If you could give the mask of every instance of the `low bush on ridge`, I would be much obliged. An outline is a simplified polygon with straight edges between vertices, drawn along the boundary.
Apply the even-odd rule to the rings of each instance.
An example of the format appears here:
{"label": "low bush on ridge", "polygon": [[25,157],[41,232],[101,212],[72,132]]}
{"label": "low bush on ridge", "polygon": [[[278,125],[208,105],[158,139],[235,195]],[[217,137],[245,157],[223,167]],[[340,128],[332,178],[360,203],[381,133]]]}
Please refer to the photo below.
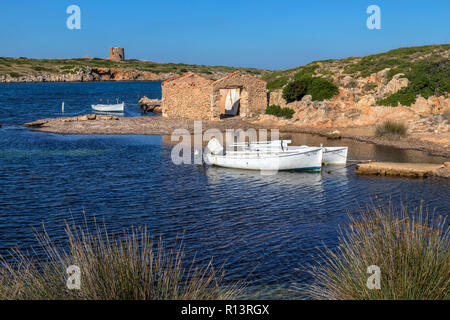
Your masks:
{"label": "low bush on ridge", "polygon": [[328,80],[323,78],[317,77],[302,77],[304,78],[299,78],[289,83],[284,88],[282,94],[287,103],[299,101],[306,95],[310,94],[313,101],[321,100],[330,99],[334,96],[339,93],[338,87]]}
{"label": "low bush on ridge", "polygon": [[[359,218],[351,217],[350,222],[345,229],[340,231],[339,244],[335,250],[326,248],[319,257],[317,266],[313,266],[309,271],[316,282],[308,289],[308,294],[315,299],[365,299],[391,299],[446,300],[450,299],[450,234],[449,227],[444,218],[436,218],[423,215],[421,209],[413,211],[403,207],[397,211],[390,205],[386,207],[376,205],[369,209]],[[381,273],[379,289],[369,289],[367,282],[371,274],[366,270],[371,265],[379,266]]]}
{"label": "low bush on ridge", "polygon": [[[74,226],[65,225],[69,249],[63,250],[51,240],[45,230],[37,235],[43,255],[38,261],[17,250],[13,251],[10,260],[0,256],[0,299],[38,299],[123,300],[218,299],[232,299],[243,289],[236,285],[222,288],[223,272],[216,273],[211,264],[204,268],[194,267],[194,261],[187,270],[182,264],[183,256],[182,247],[178,245],[166,252],[161,239],[153,243],[146,229],[134,229],[120,236],[109,234],[105,228],[96,228],[95,232]],[[69,290],[66,285],[67,277],[66,268],[74,264],[80,268],[81,285],[79,290]]]}
{"label": "low bush on ridge", "polygon": [[331,99],[331,98],[339,93],[339,91],[338,87],[328,80],[323,78],[313,78],[309,87],[308,88],[308,94],[312,95],[312,100],[315,101],[320,100]]}
{"label": "low bush on ridge", "polygon": [[281,108],[280,106],[276,105],[271,105],[266,108],[266,114],[274,115],[278,117],[282,117],[286,118],[291,119],[294,113],[295,113],[293,109],[285,107],[286,108]]}
{"label": "low bush on ridge", "polygon": [[308,84],[306,81],[302,80],[295,80],[293,81],[288,83],[284,88],[282,94],[283,98],[285,99],[287,103],[290,103],[295,101],[299,101],[307,94],[308,88]]}
{"label": "low bush on ridge", "polygon": [[407,126],[403,123],[395,121],[389,120],[387,120],[381,124],[376,126],[375,135],[377,137],[401,137],[406,136],[407,132]]}

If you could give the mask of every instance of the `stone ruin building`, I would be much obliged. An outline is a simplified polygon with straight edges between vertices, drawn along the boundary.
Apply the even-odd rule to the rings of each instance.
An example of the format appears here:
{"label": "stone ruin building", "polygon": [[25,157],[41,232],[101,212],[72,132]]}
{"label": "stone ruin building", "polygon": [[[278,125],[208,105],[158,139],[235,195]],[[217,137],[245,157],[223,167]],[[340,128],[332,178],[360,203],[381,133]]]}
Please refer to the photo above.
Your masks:
{"label": "stone ruin building", "polygon": [[124,48],[118,47],[113,47],[109,49],[109,55],[108,60],[117,61],[121,61],[125,60]]}
{"label": "stone ruin building", "polygon": [[162,113],[164,117],[175,118],[204,119],[202,120],[217,120],[224,117],[236,116],[245,117],[250,117],[258,113],[264,113],[268,102],[267,98],[266,81],[260,79],[256,77],[236,71],[222,78],[216,80],[192,73],[187,73],[167,80],[162,83]]}

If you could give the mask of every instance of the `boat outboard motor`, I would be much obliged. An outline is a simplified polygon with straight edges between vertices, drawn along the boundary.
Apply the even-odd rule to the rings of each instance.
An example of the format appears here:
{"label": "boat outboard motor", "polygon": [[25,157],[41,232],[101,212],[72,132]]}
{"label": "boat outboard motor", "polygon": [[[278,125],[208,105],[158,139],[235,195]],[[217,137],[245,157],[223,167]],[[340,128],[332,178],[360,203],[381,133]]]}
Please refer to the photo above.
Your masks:
{"label": "boat outboard motor", "polygon": [[217,155],[222,153],[223,151],[223,147],[220,143],[216,138],[212,138],[209,142],[207,146],[208,149],[212,154]]}

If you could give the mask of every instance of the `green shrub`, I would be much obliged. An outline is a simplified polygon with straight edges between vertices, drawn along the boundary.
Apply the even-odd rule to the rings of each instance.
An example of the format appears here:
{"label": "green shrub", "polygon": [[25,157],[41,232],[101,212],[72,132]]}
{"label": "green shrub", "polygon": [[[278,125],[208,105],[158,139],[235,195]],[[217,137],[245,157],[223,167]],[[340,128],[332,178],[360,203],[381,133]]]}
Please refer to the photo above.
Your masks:
{"label": "green shrub", "polygon": [[308,94],[312,96],[313,101],[329,99],[339,93],[338,87],[328,80],[323,78],[317,77],[309,77],[305,76],[289,83],[284,87],[283,92],[283,97],[286,101],[288,103],[301,100],[304,96]]}
{"label": "green shrub", "polygon": [[[389,300],[393,299],[402,300],[450,300],[450,229],[444,218],[431,218],[422,214],[422,210],[410,210],[403,208],[396,210],[391,206],[374,205],[363,213],[361,217],[350,217],[350,221],[346,228],[340,231],[338,247],[334,250],[326,248],[317,259],[318,265],[310,268],[310,273],[315,280],[313,284],[308,290],[309,295],[314,299],[345,300],[355,299],[362,300]],[[380,283],[380,289],[369,289],[367,283],[370,275],[367,270],[372,265],[378,266],[381,272]]]}
{"label": "green shrub", "polygon": [[[155,242],[152,241],[145,227],[141,229],[134,229],[119,236],[108,233],[106,228],[98,228],[92,233],[86,227],[66,226],[68,250],[63,250],[51,240],[45,230],[37,236],[43,254],[32,258],[16,250],[12,252],[9,261],[0,256],[0,299],[40,300],[45,299],[118,300],[223,299],[233,298],[242,288],[233,285],[226,288],[222,287],[223,272],[216,273],[211,264],[204,268],[197,268],[194,261],[187,270],[183,263],[183,253],[181,245],[175,244],[171,250],[165,250],[161,239]],[[66,267],[73,265],[80,267],[81,285],[79,290],[69,290],[66,285],[67,278]]]}
{"label": "green shrub", "polygon": [[323,100],[332,98],[333,96],[339,93],[339,88],[330,81],[322,78],[312,78],[311,84],[308,88],[308,95],[309,93],[312,97],[313,102],[314,101],[319,100]]}
{"label": "green shrub", "polygon": [[375,136],[378,137],[391,137],[406,136],[407,132],[407,126],[404,124],[399,122],[388,120],[381,124],[376,126]]}
{"label": "green shrub", "polygon": [[277,105],[271,105],[266,108],[266,114],[274,115],[278,117],[282,117],[286,118],[291,119],[294,113],[295,113],[293,109],[287,107],[283,108]]}
{"label": "green shrub", "polygon": [[380,105],[395,106],[399,103],[402,105],[409,106],[415,102],[418,95],[420,95],[425,98],[435,95],[440,96],[450,91],[450,62],[447,58],[442,60],[436,61],[421,60],[410,64],[402,69],[398,68],[393,71],[392,74],[396,74],[400,72],[405,73],[405,77],[408,78],[409,82],[408,86],[389,96],[378,101]]}
{"label": "green shrub", "polygon": [[283,87],[288,82],[288,78],[286,77],[281,77],[267,83],[267,89],[270,91],[274,91]]}
{"label": "green shrub", "polygon": [[303,80],[305,79],[301,79],[299,80],[295,80],[287,84],[283,89],[282,95],[283,97],[286,101],[288,103],[301,100],[307,93],[308,89],[308,81]]}
{"label": "green shrub", "polygon": [[415,102],[416,100],[416,96],[414,92],[411,88],[405,87],[407,88],[403,88],[397,92],[383,99],[377,100],[377,104],[382,105],[394,107],[397,107],[399,103],[404,106],[409,106]]}

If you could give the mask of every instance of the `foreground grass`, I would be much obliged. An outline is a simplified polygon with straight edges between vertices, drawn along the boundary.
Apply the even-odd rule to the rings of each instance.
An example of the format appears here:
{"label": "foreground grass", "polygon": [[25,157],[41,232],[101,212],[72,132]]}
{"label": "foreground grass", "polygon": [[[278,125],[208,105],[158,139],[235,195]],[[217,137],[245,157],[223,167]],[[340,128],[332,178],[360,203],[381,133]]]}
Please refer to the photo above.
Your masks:
{"label": "foreground grass", "polygon": [[[183,251],[181,246],[177,245],[172,250],[165,250],[161,240],[153,242],[146,229],[134,229],[120,236],[109,234],[105,228],[96,228],[94,232],[72,225],[66,225],[66,231],[69,248],[64,250],[52,242],[45,230],[37,235],[43,255],[37,260],[17,250],[12,252],[12,259],[0,258],[0,299],[88,299],[115,300],[124,299],[128,300],[185,299],[234,299],[242,288],[236,285],[225,288],[221,285],[224,273],[215,271],[211,263],[205,268],[197,268],[194,261],[188,269],[183,267]],[[68,290],[66,283],[69,276],[65,270],[72,265],[80,267],[81,285],[79,290]]]}
{"label": "foreground grass", "polygon": [[[450,231],[445,219],[432,219],[428,216],[423,216],[421,209],[417,212],[410,212],[407,208],[403,208],[396,214],[392,206],[370,208],[359,218],[351,218],[350,225],[340,233],[339,244],[336,250],[325,249],[321,256],[322,261],[310,271],[316,282],[309,290],[310,297],[316,299],[450,299],[450,254],[449,239]],[[369,289],[366,285],[368,277],[372,274],[367,273],[367,268],[372,265],[380,266],[381,274],[381,289]]]}

